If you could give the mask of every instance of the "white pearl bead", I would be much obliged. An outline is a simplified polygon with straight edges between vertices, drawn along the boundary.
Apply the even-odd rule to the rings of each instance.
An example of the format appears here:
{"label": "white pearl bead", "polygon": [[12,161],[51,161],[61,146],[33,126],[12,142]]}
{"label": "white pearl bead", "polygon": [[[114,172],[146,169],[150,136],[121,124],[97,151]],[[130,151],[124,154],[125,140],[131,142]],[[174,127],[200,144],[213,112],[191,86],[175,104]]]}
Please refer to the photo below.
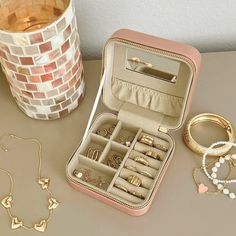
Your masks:
{"label": "white pearl bead", "polygon": [[218,168],[217,167],[213,167],[212,170],[213,172],[217,172],[218,170]]}
{"label": "white pearl bead", "polygon": [[236,158],[236,154],[232,154],[231,157],[231,158],[235,160]]}
{"label": "white pearl bead", "polygon": [[223,185],[222,184],[218,184],[217,187],[220,191],[221,190],[223,189]]}
{"label": "white pearl bead", "polygon": [[216,162],[215,165],[216,167],[220,167],[220,162]]}
{"label": "white pearl bead", "polygon": [[224,187],[223,192],[225,195],[229,194],[229,189],[225,188]]}
{"label": "white pearl bead", "polygon": [[218,184],[218,180],[217,179],[213,179],[213,184],[216,184],[214,185]]}
{"label": "white pearl bead", "polygon": [[225,159],[221,157],[219,160],[219,161],[222,165],[225,161]]}
{"label": "white pearl bead", "polygon": [[233,199],[236,197],[234,193],[230,193],[229,196],[232,200]]}
{"label": "white pearl bead", "polygon": [[230,160],[230,155],[229,154],[225,156],[225,160]]}
{"label": "white pearl bead", "polygon": [[216,178],[217,177],[216,173],[212,173],[211,176],[212,178]]}

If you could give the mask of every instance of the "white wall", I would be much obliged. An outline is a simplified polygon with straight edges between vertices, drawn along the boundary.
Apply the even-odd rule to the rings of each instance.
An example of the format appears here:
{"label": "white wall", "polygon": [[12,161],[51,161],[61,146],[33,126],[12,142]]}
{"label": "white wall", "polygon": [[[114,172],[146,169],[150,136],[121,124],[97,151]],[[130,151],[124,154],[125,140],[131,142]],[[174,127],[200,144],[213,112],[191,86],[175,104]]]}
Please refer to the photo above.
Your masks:
{"label": "white wall", "polygon": [[116,30],[120,28],[128,28],[170,39],[191,44],[203,52],[210,51],[215,51],[236,50],[236,0],[115,0],[76,0],[78,24],[81,41],[81,46],[84,57],[88,59],[101,57],[102,47],[109,36]]}

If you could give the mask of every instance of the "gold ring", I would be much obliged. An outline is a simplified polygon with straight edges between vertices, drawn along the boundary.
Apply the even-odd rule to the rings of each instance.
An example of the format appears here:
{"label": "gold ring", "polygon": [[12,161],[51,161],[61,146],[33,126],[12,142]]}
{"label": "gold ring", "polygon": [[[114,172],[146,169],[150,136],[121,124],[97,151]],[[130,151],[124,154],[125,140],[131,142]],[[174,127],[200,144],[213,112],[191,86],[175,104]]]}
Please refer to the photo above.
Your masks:
{"label": "gold ring", "polygon": [[141,186],[142,182],[140,178],[138,176],[134,175],[130,175],[129,177],[128,175],[127,181],[131,184],[137,187]]}
{"label": "gold ring", "polygon": [[145,170],[140,170],[139,172],[140,174],[153,179],[154,178],[152,174]]}
{"label": "gold ring", "polygon": [[88,148],[86,156],[89,158],[91,158],[93,154],[93,149],[92,148]]}
{"label": "gold ring", "polygon": [[[202,155],[206,152],[208,148],[196,142],[193,138],[191,134],[191,128],[197,124],[202,122],[209,121],[219,125],[221,127],[225,130],[228,136],[228,140],[227,141],[231,142],[235,142],[235,133],[233,128],[231,124],[228,120],[221,116],[216,114],[210,113],[202,113],[190,119],[185,128],[183,136],[185,142],[188,147],[194,152]],[[229,151],[232,146],[233,145],[227,144],[217,148],[212,149],[209,153],[210,156],[220,156],[225,154]]]}
{"label": "gold ring", "polygon": [[101,151],[97,149],[89,148],[88,147],[87,153],[87,157],[95,161],[99,161],[98,160],[101,154]]}
{"label": "gold ring", "polygon": [[132,166],[125,166],[126,168],[127,169],[132,171],[137,172],[137,171],[136,167]]}
{"label": "gold ring", "polygon": [[152,151],[149,151],[145,152],[145,155],[154,159],[159,160],[160,160],[160,155],[159,157],[158,153]]}
{"label": "gold ring", "polygon": [[99,158],[101,154],[101,151],[99,150],[94,150],[92,158],[92,160],[98,161]]}
{"label": "gold ring", "polygon": [[100,129],[96,131],[96,135],[97,134],[103,137],[106,137],[108,133],[108,131],[104,128],[105,129]]}
{"label": "gold ring", "polygon": [[106,164],[110,167],[115,168],[113,169],[118,169],[123,160],[123,158],[116,154],[113,155],[109,157],[108,158],[106,162]]}
{"label": "gold ring", "polygon": [[114,186],[119,189],[125,192],[128,192],[127,188],[120,184],[115,184]]}
{"label": "gold ring", "polygon": [[153,146],[153,139],[150,139],[146,137],[142,137],[139,141],[141,141],[139,142],[145,144],[149,146]]}
{"label": "gold ring", "polygon": [[154,138],[148,135],[142,135],[142,138],[144,138],[148,139],[153,142],[154,140]]}
{"label": "gold ring", "polygon": [[156,143],[156,144],[153,145],[154,147],[162,151],[167,152],[168,150],[168,148],[161,144]]}
{"label": "gold ring", "polygon": [[129,191],[129,193],[133,195],[134,196],[135,196],[141,199],[145,199],[145,198],[142,194],[135,191]]}
{"label": "gold ring", "polygon": [[135,161],[146,166],[149,166],[149,162],[144,158],[139,156],[135,157],[134,156],[134,161]]}
{"label": "gold ring", "polygon": [[145,170],[138,170],[136,167],[132,166],[126,166],[125,165],[126,169],[136,172],[137,172],[142,175],[153,179],[154,178],[152,174]]}

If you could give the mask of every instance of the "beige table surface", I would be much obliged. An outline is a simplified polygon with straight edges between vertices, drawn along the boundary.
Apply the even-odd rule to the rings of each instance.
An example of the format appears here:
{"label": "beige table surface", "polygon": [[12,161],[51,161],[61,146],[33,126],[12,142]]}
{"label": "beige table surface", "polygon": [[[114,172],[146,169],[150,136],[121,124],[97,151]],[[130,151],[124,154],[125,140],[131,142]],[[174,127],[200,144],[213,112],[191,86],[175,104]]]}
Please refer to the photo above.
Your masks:
{"label": "beige table surface", "polygon": [[[9,92],[7,83],[2,75],[0,82],[0,134],[10,132],[27,137],[37,137],[43,143],[43,175],[51,177],[51,189],[61,204],[56,210],[44,236],[81,235],[110,235],[114,236],[135,235],[157,235],[168,236],[175,235],[188,236],[212,235],[217,236],[235,234],[235,224],[236,200],[233,201],[222,195],[218,196],[201,195],[197,194],[192,178],[192,169],[200,162],[200,158],[189,151],[183,143],[182,138],[182,129],[173,133],[176,143],[176,150],[172,161],[151,208],[147,214],[141,217],[133,217],[125,214],[90,197],[71,188],[66,182],[65,169],[67,161],[81,139],[96,92],[100,76],[100,61],[84,61],[87,86],[86,97],[80,108],[64,119],[53,121],[39,121],[28,118],[19,110]],[[235,95],[236,85],[236,52],[227,52],[223,53],[211,53],[203,54],[202,68],[189,117],[200,112],[214,112],[224,115],[236,125]],[[36,170],[36,164],[37,158],[34,145],[4,140],[9,147],[9,153],[0,152],[0,166],[8,169],[13,172],[16,184],[14,191],[15,197],[13,212],[28,224],[35,222],[47,215],[47,197],[34,182]],[[38,235],[38,232],[19,230],[12,232],[9,227],[10,222],[5,210],[0,206],[0,236],[13,235],[17,236]],[[4,197],[9,188],[9,180],[0,172],[0,197]],[[205,128],[200,128],[204,132],[204,137],[208,135]],[[217,136],[213,136],[217,141]]]}

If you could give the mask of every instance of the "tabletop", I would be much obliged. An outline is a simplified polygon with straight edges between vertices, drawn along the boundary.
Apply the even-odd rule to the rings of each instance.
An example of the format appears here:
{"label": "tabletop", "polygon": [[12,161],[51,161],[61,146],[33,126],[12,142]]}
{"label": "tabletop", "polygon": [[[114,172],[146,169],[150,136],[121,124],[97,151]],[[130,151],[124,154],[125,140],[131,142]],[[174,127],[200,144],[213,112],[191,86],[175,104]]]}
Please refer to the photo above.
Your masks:
{"label": "tabletop", "polygon": [[[190,151],[182,141],[183,128],[172,133],[176,143],[176,149],[171,163],[163,180],[151,207],[147,214],[139,217],[130,216],[116,209],[71,188],[67,183],[65,171],[67,161],[81,140],[96,94],[99,83],[101,66],[101,61],[84,61],[86,85],[86,96],[79,108],[63,119],[52,121],[40,121],[29,118],[20,111],[10,93],[7,82],[1,73],[0,86],[0,135],[4,133],[13,133],[20,136],[38,138],[43,146],[43,174],[51,179],[50,187],[60,204],[54,213],[44,236],[85,235],[109,235],[118,236],[133,235],[137,236],[150,235],[161,235],[165,236],[178,235],[187,236],[212,235],[216,236],[233,234],[234,230],[236,206],[235,201],[223,195],[202,195],[197,193],[192,177],[192,169],[201,164],[201,158]],[[236,81],[235,77],[236,67],[236,52],[222,52],[218,53],[208,53],[202,54],[202,64],[201,71],[194,95],[189,117],[202,112],[212,112],[223,115],[236,125],[236,112],[234,108]],[[4,139],[4,144],[10,150],[6,153],[0,150],[0,167],[7,169],[12,173],[15,180],[13,213],[29,225],[46,216],[47,212],[47,197],[35,183],[37,167],[37,155],[35,145],[21,142]],[[34,231],[17,230],[13,232],[10,228],[10,221],[4,208],[0,206],[0,236],[16,236],[39,235]],[[0,172],[0,198],[4,197],[9,192],[9,180]],[[198,130],[202,135],[202,142],[208,142],[224,138],[224,135],[210,135],[205,127]],[[101,105],[100,112],[105,108]]]}

